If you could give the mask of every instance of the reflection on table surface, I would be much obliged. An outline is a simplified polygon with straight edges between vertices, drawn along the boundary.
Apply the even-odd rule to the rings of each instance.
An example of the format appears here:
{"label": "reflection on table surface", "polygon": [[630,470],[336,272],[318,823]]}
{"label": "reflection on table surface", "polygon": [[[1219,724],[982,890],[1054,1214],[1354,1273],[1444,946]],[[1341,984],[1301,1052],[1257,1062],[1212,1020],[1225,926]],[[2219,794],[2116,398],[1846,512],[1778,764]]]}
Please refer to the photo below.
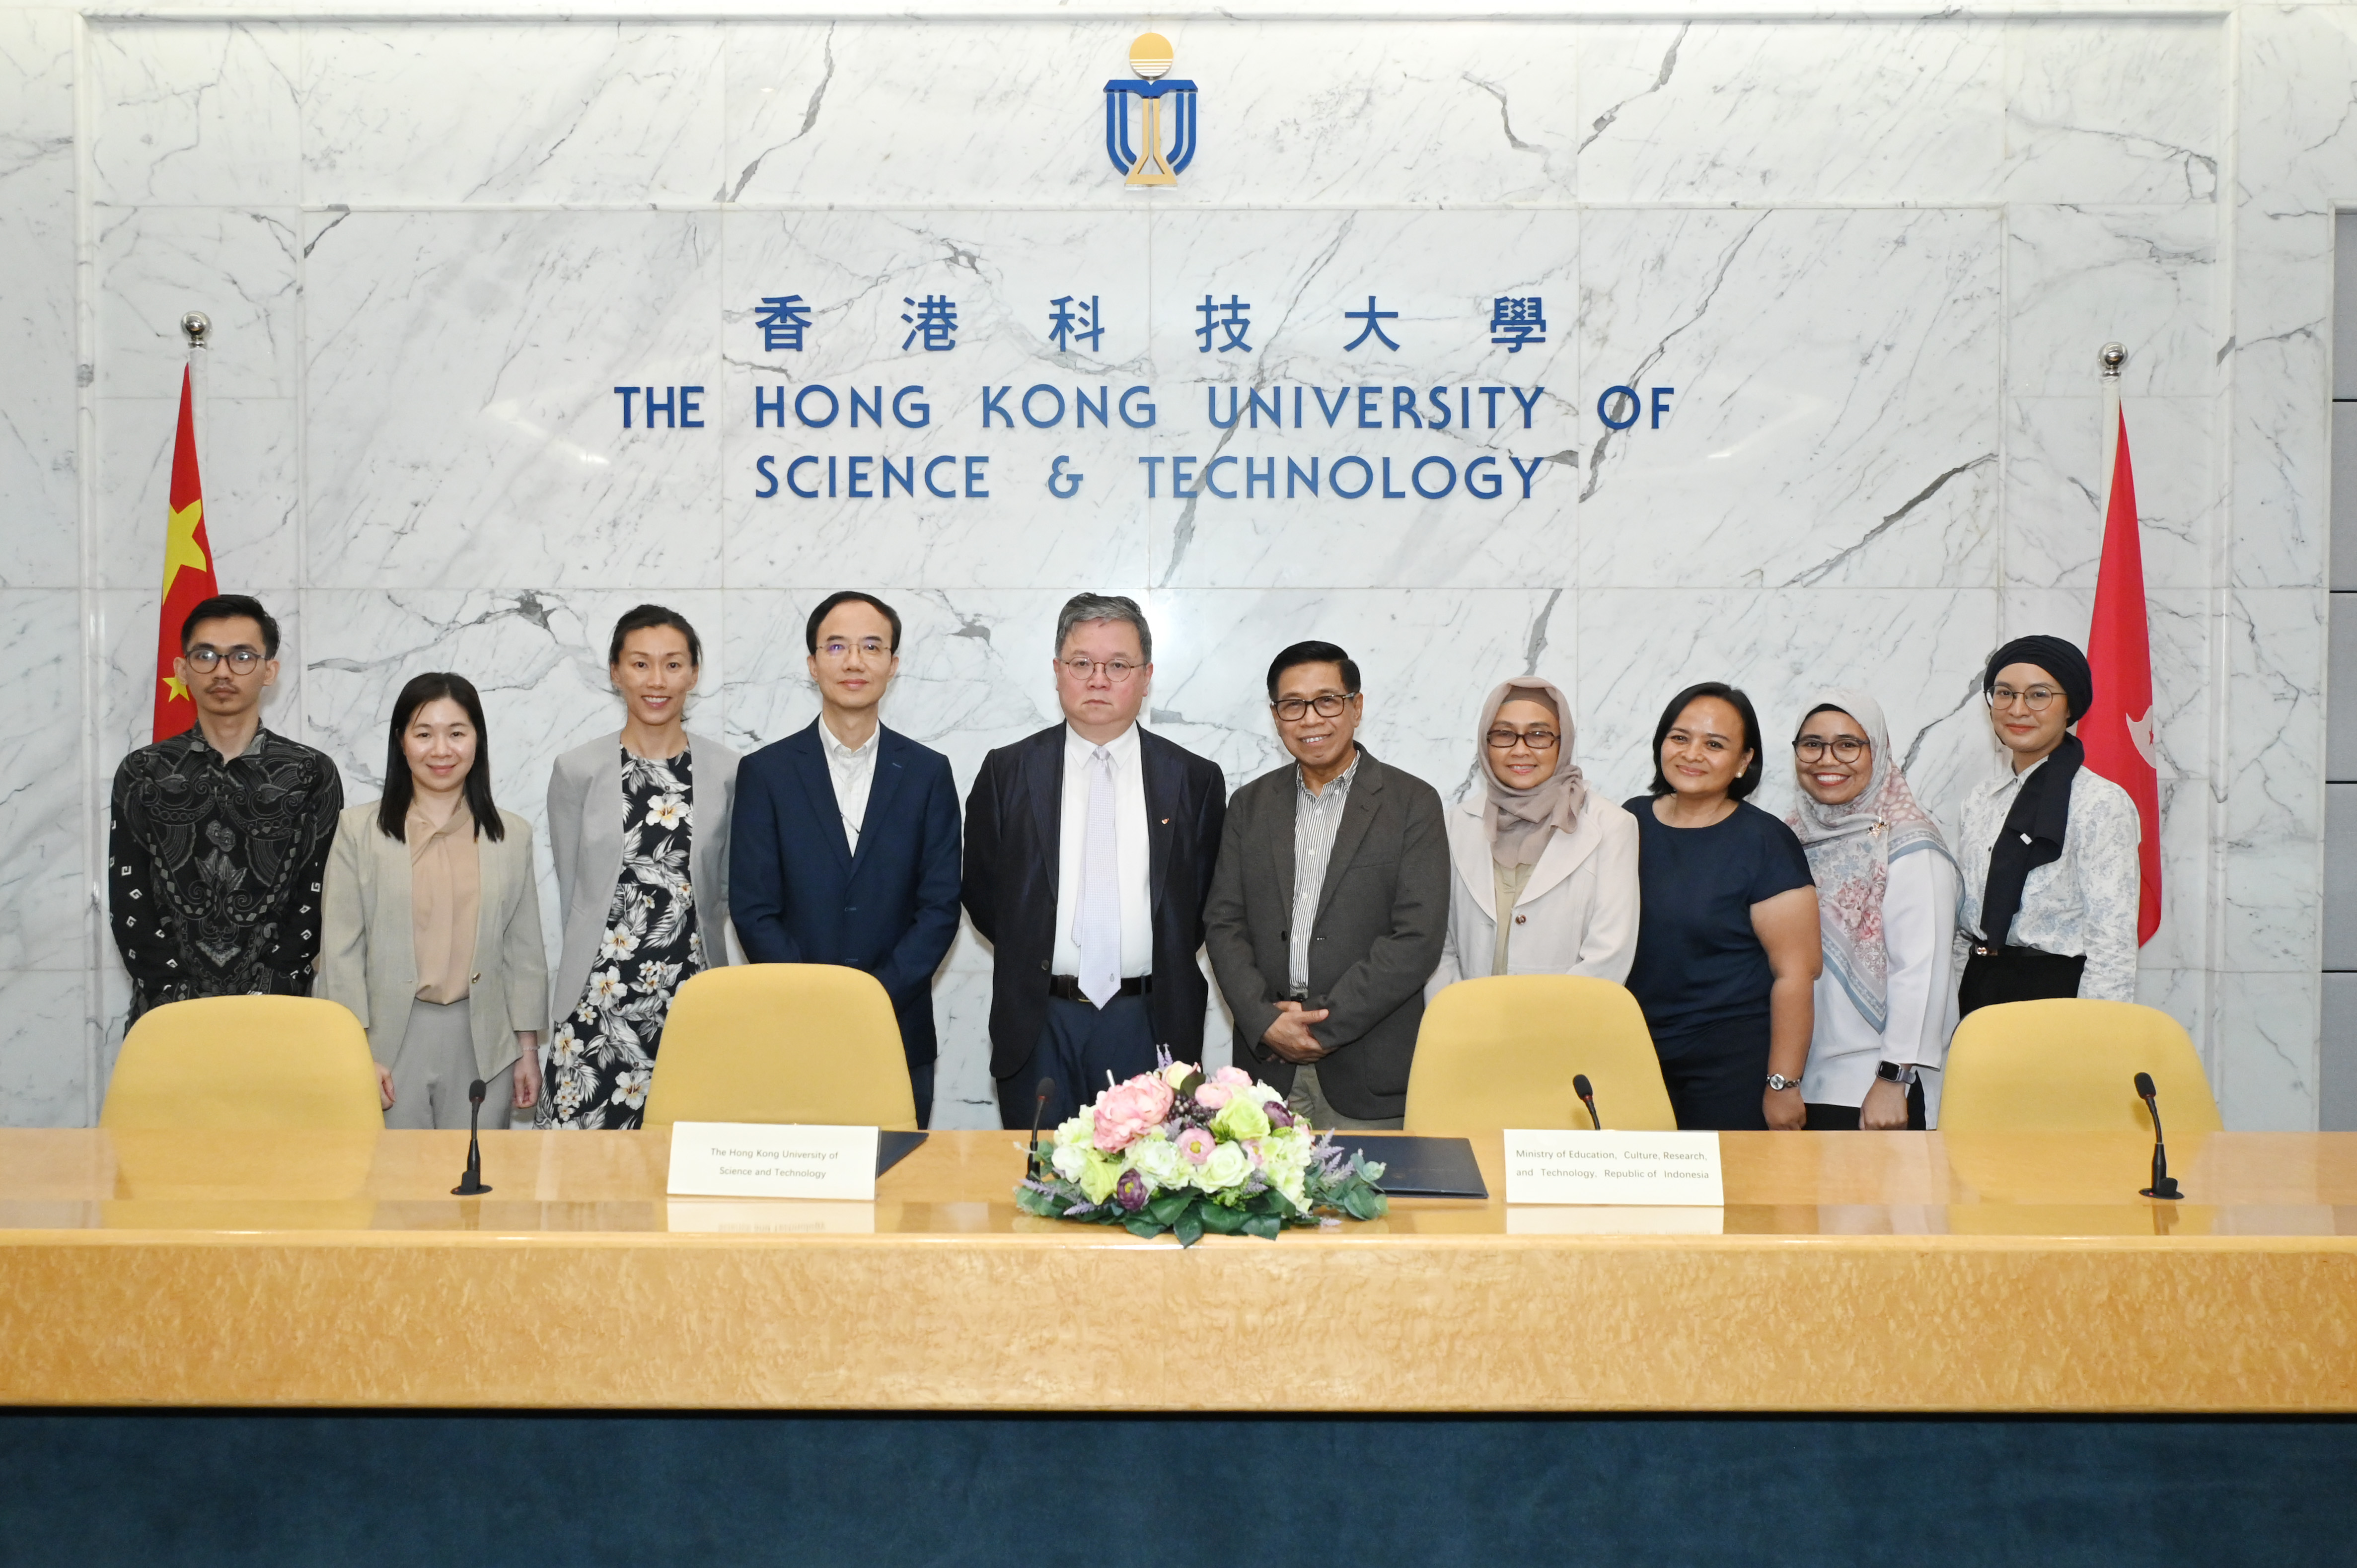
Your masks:
{"label": "reflection on table surface", "polygon": [[[464,1133],[110,1132],[81,1130],[0,1130],[0,1232],[120,1231],[481,1233],[504,1236],[610,1234],[916,1240],[1002,1234],[1131,1245],[1120,1230],[1044,1220],[1019,1213],[1010,1197],[1023,1161],[1021,1135],[1006,1132],[939,1132],[879,1180],[874,1204],[664,1197],[668,1133],[486,1133],[481,1139],[490,1196],[464,1200],[450,1195],[465,1158]],[[2183,1136],[2169,1152],[2189,1199],[2163,1204],[2137,1196],[2148,1175],[2149,1143],[2137,1134],[1726,1133],[1724,1211],[1511,1208],[1504,1202],[1499,1137],[1473,1138],[1491,1200],[1395,1199],[1386,1219],[1286,1233],[1286,1242],[1345,1244],[1372,1238],[1516,1236],[1555,1240],[1631,1235],[1760,1237],[1988,1236],[2088,1238],[2357,1236],[2357,1134],[2222,1133]]]}

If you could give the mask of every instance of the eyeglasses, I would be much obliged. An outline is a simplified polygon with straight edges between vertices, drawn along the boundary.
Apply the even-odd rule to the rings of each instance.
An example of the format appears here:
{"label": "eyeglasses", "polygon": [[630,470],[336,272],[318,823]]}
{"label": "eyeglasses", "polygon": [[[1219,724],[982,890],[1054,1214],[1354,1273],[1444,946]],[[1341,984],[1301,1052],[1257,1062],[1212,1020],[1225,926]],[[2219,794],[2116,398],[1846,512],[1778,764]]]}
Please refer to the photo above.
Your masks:
{"label": "eyeglasses", "polygon": [[1548,751],[1556,747],[1560,738],[1555,732],[1542,727],[1522,732],[1503,725],[1487,731],[1486,741],[1491,749],[1510,751],[1519,745],[1526,746],[1534,751]]}
{"label": "eyeglasses", "polygon": [[1815,736],[1803,737],[1792,743],[1795,755],[1802,762],[1813,764],[1822,761],[1829,750],[1843,763],[1851,763],[1870,750],[1870,743],[1860,737],[1843,736],[1829,742]]}
{"label": "eyeglasses", "polygon": [[2003,708],[2012,705],[2018,700],[2031,714],[2041,713],[2048,709],[2060,693],[2051,687],[2034,686],[2023,692],[2000,684],[1993,687],[1987,694],[1987,700],[1991,708]]}
{"label": "eyeglasses", "polygon": [[1093,672],[1101,671],[1112,683],[1118,685],[1127,682],[1141,666],[1119,659],[1104,661],[1096,661],[1079,657],[1058,660],[1062,669],[1073,681],[1085,683],[1092,678]]}
{"label": "eyeglasses", "polygon": [[241,675],[251,673],[264,660],[264,655],[255,650],[241,646],[224,653],[208,645],[200,645],[187,651],[184,658],[190,668],[201,673],[210,673],[225,660],[234,672]]}
{"label": "eyeglasses", "polygon": [[855,647],[863,654],[871,658],[886,657],[890,650],[885,639],[878,638],[866,638],[856,643],[844,639],[832,639],[821,645],[820,651],[831,660],[841,660],[847,658]]}
{"label": "eyeglasses", "polygon": [[1318,715],[1329,718],[1339,716],[1344,710],[1351,699],[1359,693],[1352,693],[1340,695],[1329,693],[1320,695],[1314,699],[1288,698],[1273,702],[1270,706],[1279,718],[1286,722],[1299,722],[1313,709]]}

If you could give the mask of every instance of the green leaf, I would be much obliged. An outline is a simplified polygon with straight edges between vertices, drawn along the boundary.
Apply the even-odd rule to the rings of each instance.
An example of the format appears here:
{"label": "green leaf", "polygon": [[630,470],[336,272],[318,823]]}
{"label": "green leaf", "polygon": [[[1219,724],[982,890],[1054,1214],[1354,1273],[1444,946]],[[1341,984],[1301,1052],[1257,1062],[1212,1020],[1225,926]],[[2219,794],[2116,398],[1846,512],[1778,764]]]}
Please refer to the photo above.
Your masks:
{"label": "green leaf", "polygon": [[1157,1195],[1148,1202],[1144,1212],[1162,1226],[1167,1227],[1173,1223],[1193,1200],[1193,1195],[1184,1190],[1173,1190]]}
{"label": "green leaf", "polygon": [[1275,1214],[1263,1214],[1247,1217],[1243,1226],[1244,1230],[1251,1235],[1266,1240],[1275,1240],[1283,1227],[1283,1221]]}
{"label": "green leaf", "polygon": [[1363,1221],[1372,1219],[1385,1211],[1380,1196],[1363,1186],[1354,1184],[1341,1194],[1341,1206],[1351,1217]]}
{"label": "green leaf", "polygon": [[1190,1247],[1200,1240],[1205,1229],[1202,1215],[1203,1204],[1194,1204],[1177,1219],[1170,1229],[1183,1247]]}
{"label": "green leaf", "polygon": [[1143,1215],[1132,1215],[1123,1221],[1125,1228],[1133,1234],[1144,1239],[1151,1240],[1159,1236],[1167,1227]]}
{"label": "green leaf", "polygon": [[1214,1204],[1200,1205],[1198,1211],[1204,1229],[1222,1234],[1236,1234],[1244,1229],[1249,1218],[1243,1213]]}

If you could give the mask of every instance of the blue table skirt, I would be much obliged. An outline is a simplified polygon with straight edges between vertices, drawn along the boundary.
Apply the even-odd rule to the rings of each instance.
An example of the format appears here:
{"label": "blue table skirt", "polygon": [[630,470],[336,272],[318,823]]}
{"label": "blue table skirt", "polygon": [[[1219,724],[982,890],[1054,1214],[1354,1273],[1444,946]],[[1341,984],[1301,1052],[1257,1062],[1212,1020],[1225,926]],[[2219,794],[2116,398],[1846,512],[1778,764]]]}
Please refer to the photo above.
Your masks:
{"label": "blue table skirt", "polygon": [[[0,1412],[0,1562],[32,1564],[699,1564],[1020,1563],[1033,1568],[1081,1565],[1654,1563],[2341,1563],[2357,1562],[2357,1422],[2340,1420],[1648,1417],[1398,1417],[1202,1418],[71,1412]],[[1207,1377],[1248,1377],[1248,1355]]]}

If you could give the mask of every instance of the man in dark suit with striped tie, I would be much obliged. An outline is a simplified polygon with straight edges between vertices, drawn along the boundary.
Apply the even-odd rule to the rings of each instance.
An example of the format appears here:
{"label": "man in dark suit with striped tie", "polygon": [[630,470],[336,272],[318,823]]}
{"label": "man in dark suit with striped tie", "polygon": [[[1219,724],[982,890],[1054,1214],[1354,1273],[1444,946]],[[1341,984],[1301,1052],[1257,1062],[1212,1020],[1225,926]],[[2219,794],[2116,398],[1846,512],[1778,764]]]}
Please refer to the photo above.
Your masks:
{"label": "man in dark suit with striped tie", "polygon": [[959,926],[960,821],[948,758],[881,724],[878,705],[898,667],[901,619],[887,603],[865,593],[844,591],[823,601],[806,622],[808,666],[821,695],[821,714],[810,726],[755,752],[740,764],[731,835],[729,875],[733,923],[750,961],[837,963],[874,973],[892,1000],[908,1058],[920,1125],[930,1126],[937,1043],[931,984]]}
{"label": "man in dark suit with striped tie", "polygon": [[1227,793],[1220,767],[1136,725],[1151,684],[1152,635],[1138,604],[1125,596],[1082,594],[1067,602],[1058,619],[1054,671],[1065,722],[988,754],[969,793],[963,900],[976,929],[995,945],[991,1064],[1005,1126],[1028,1126],[1035,1112],[1034,1086],[1043,1078],[1054,1080],[1044,1120],[1060,1122],[1114,1080],[1153,1069],[1157,1045],[1184,1060],[1200,1060],[1209,987],[1196,958],[1204,938],[1203,909],[1219,849]]}

